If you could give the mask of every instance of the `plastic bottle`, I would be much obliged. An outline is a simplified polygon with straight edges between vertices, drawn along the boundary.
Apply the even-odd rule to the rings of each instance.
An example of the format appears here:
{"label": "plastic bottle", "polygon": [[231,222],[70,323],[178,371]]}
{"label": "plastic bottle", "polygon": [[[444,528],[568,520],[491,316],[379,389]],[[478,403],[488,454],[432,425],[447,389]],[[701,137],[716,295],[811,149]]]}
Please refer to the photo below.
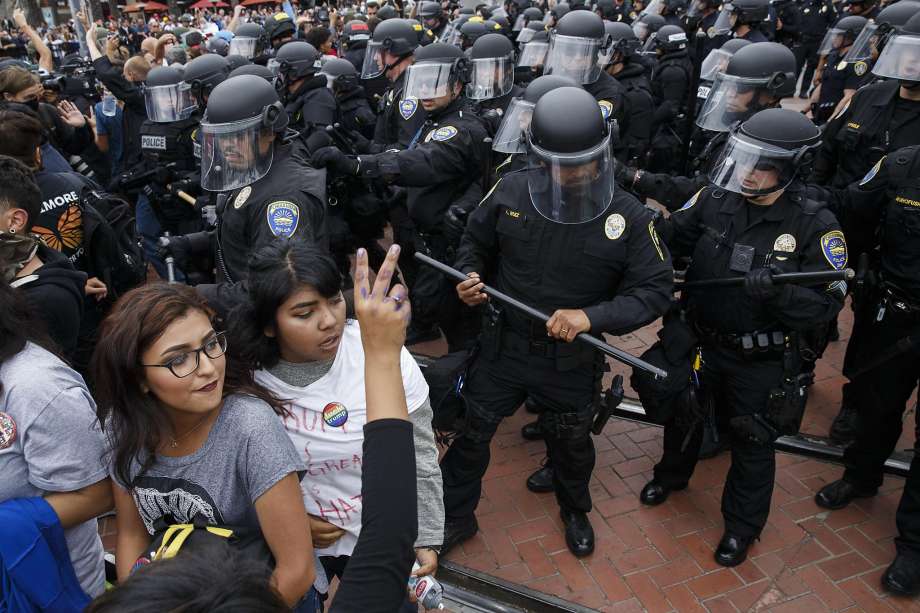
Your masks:
{"label": "plastic bottle", "polygon": [[[443,588],[439,582],[429,575],[419,577],[410,576],[408,584],[409,588],[413,590],[419,602],[426,610],[437,609],[445,609],[442,602],[443,594]],[[413,567],[413,572],[419,568],[417,562]]]}

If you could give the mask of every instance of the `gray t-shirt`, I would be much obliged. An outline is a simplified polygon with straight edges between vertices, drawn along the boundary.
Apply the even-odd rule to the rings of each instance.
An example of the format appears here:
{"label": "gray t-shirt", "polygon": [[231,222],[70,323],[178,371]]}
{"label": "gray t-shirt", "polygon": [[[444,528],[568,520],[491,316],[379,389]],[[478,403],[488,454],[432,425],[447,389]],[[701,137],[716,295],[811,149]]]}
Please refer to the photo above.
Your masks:
{"label": "gray t-shirt", "polygon": [[[178,457],[157,455],[155,463],[141,476],[135,479],[133,497],[148,532],[154,534],[154,521],[168,514],[177,523],[189,523],[197,514],[213,525],[219,524],[255,528],[259,527],[254,504],[259,497],[288,474],[306,469],[285,431],[282,422],[265,402],[249,396],[233,395],[227,397],[205,443],[194,454]],[[137,474],[141,465],[135,461],[132,467],[132,476]]]}
{"label": "gray t-shirt", "polygon": [[[107,468],[104,462],[104,437],[96,422],[95,405],[81,376],[52,354],[29,342],[23,350],[0,365],[0,380],[3,386],[0,398],[0,501],[16,498],[41,496],[47,492],[67,492],[81,489],[107,478]],[[65,536],[76,575],[83,589],[91,596],[98,596],[104,589],[104,567],[103,550],[95,519],[65,531]]]}

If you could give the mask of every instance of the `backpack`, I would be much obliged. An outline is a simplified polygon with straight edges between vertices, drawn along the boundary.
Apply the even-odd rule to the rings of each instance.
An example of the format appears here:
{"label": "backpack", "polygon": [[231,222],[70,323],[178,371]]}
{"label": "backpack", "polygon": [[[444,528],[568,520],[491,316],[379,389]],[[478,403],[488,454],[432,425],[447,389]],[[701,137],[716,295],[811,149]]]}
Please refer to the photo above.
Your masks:
{"label": "backpack", "polygon": [[138,235],[132,206],[124,200],[109,193],[87,186],[82,193],[83,207],[84,245],[87,262],[87,273],[100,279],[108,287],[111,298],[115,298],[144,283],[147,273],[147,260]]}

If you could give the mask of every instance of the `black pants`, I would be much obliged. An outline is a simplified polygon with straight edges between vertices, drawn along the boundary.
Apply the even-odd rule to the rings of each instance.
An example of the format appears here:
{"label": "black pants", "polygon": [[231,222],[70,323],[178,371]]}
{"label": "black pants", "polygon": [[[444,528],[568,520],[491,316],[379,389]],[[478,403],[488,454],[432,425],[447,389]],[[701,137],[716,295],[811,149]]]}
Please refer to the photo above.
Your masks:
{"label": "black pants", "polygon": [[[501,355],[494,359],[481,355],[475,360],[463,390],[470,412],[470,432],[456,439],[451,445],[441,463],[446,517],[451,518],[466,518],[476,510],[481,494],[481,482],[490,462],[490,441],[503,418],[513,415],[528,396],[534,397],[543,411],[564,414],[578,414],[584,419],[590,421],[594,401],[597,396],[600,368],[589,364],[562,373],[557,370],[555,359],[502,349]],[[554,484],[558,503],[564,510],[589,512],[592,507],[589,482],[595,463],[595,450],[587,426],[581,435],[570,437],[547,433],[546,440],[549,455],[554,465]]]}
{"label": "black pants", "polygon": [[811,40],[804,40],[798,48],[798,54],[802,59],[804,70],[800,92],[808,94],[814,74],[819,61],[819,57],[817,53],[821,39],[813,39]]}
{"label": "black pants", "polygon": [[[758,536],[767,522],[775,477],[775,452],[772,444],[760,445],[733,435],[731,446],[732,460],[723,491],[722,510],[726,532],[743,537]],[[706,394],[713,394],[717,416],[725,411],[732,417],[765,412],[770,391],[780,385],[782,378],[782,360],[747,360],[741,355],[728,349],[704,347],[702,351],[703,367],[703,384]],[[664,455],[654,470],[654,478],[666,485],[676,487],[685,486],[692,476],[697,460],[703,434],[702,428],[698,426],[690,435],[685,448],[680,450],[688,435],[673,420],[664,426]]]}

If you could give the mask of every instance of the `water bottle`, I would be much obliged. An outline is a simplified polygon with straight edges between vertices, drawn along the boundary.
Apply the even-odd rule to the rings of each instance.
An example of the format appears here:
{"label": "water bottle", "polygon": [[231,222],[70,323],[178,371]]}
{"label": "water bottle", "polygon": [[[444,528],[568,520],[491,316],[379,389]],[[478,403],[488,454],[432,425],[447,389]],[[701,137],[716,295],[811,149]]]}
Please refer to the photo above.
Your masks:
{"label": "water bottle", "polygon": [[110,94],[106,94],[102,100],[102,112],[104,116],[110,117],[114,117],[116,114],[117,105],[117,101],[115,97]]}
{"label": "water bottle", "polygon": [[[413,590],[419,602],[426,610],[437,609],[445,609],[442,602],[443,592],[443,588],[439,582],[429,575],[419,577],[415,576],[410,576],[408,584],[409,588]],[[420,567],[416,562],[413,567],[413,572]]]}

